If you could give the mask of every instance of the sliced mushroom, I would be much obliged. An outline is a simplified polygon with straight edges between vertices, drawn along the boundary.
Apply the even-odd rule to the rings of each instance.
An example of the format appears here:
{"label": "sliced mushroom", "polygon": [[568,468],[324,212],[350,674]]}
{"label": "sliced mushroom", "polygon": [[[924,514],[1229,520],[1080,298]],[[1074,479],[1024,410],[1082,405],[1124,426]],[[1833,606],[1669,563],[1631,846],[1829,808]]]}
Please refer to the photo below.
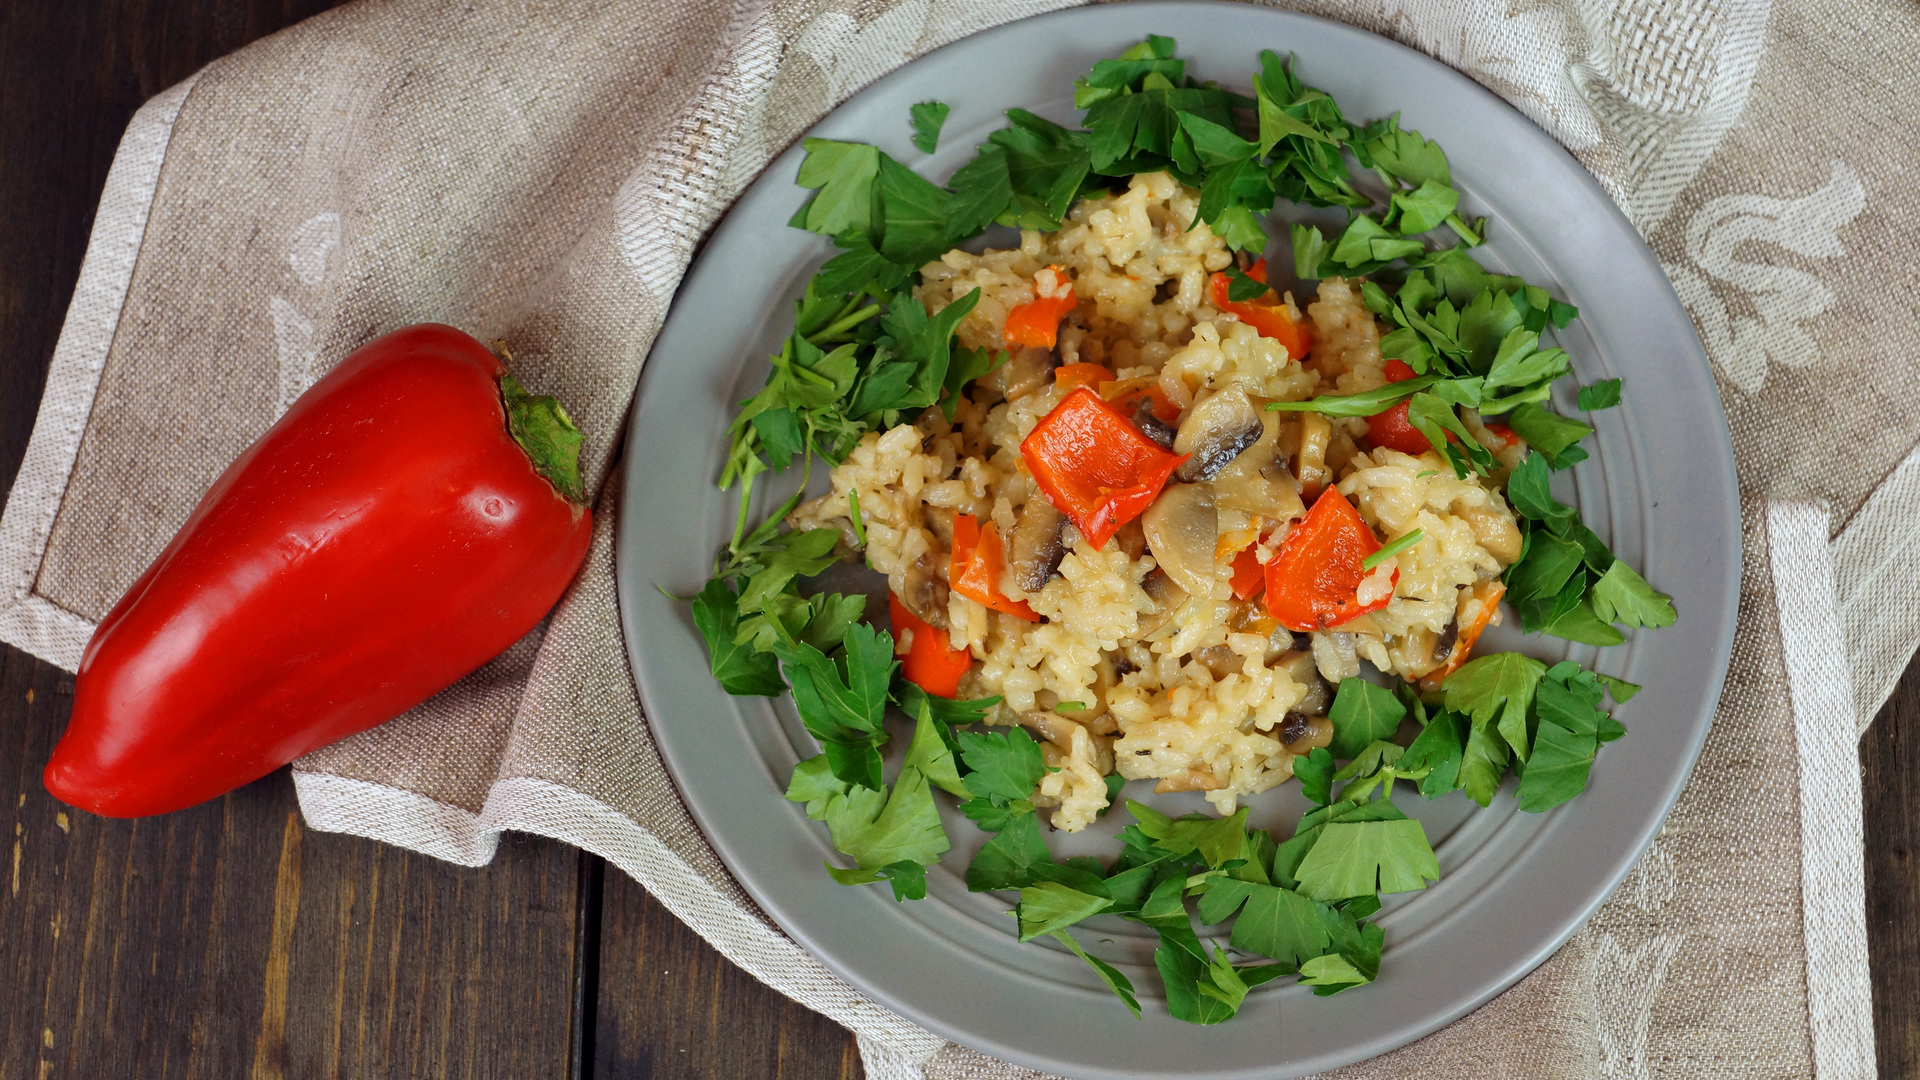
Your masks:
{"label": "sliced mushroom", "polygon": [[1265,431],[1260,412],[1238,385],[1211,394],[1196,403],[1182,418],[1173,446],[1175,453],[1193,455],[1177,472],[1179,479],[1190,482],[1211,480],[1234,459],[1261,439]]}
{"label": "sliced mushroom", "polygon": [[1276,666],[1286,671],[1290,677],[1307,688],[1304,696],[1294,704],[1292,711],[1311,716],[1325,713],[1330,705],[1334,692],[1332,685],[1325,679],[1317,667],[1313,653],[1308,650],[1296,650],[1284,654]]}
{"label": "sliced mushroom", "polygon": [[1129,559],[1138,559],[1146,552],[1147,544],[1143,526],[1139,519],[1134,519],[1121,526],[1115,533],[1113,539]]}
{"label": "sliced mushroom", "polygon": [[941,546],[952,548],[954,524],[956,511],[949,507],[925,506],[923,517],[924,525]]}
{"label": "sliced mushroom", "polygon": [[978,383],[1010,400],[1016,400],[1045,387],[1051,380],[1053,372],[1059,364],[1058,356],[1051,350],[1037,347],[1023,347],[1013,351],[1008,361],[979,379]]}
{"label": "sliced mushroom", "polygon": [[1205,598],[1212,595],[1215,579],[1215,560],[1218,524],[1212,488],[1206,484],[1174,484],[1167,487],[1141,517],[1148,546],[1160,567],[1189,595]]}
{"label": "sliced mushroom", "polygon": [[1193,653],[1192,658],[1207,668],[1216,680],[1241,671],[1244,663],[1243,659],[1228,646],[1221,644],[1203,647]]}
{"label": "sliced mushroom", "polygon": [[1018,516],[1011,537],[1010,569],[1020,588],[1029,593],[1038,593],[1057,572],[1066,550],[1064,534],[1068,519],[1044,497],[1036,492],[1027,499]]}
{"label": "sliced mushroom", "polygon": [[1225,466],[1213,479],[1218,506],[1223,509],[1237,510],[1278,521],[1289,521],[1305,515],[1299,484],[1289,467],[1282,451],[1282,423],[1280,413],[1261,412],[1262,434],[1254,444]]}
{"label": "sliced mushroom", "polygon": [[1320,414],[1308,412],[1302,414],[1295,473],[1301,484],[1303,497],[1310,501],[1316,498],[1322,489],[1331,479],[1331,471],[1327,462],[1327,451],[1333,435],[1331,423]]}
{"label": "sliced mushroom", "polygon": [[1146,436],[1165,449],[1173,450],[1177,437],[1176,429],[1162,421],[1153,413],[1151,398],[1143,398],[1136,404],[1133,414],[1133,420]]}
{"label": "sliced mushroom", "polygon": [[1154,789],[1155,793],[1160,794],[1184,791],[1210,791],[1225,788],[1225,783],[1215,775],[1209,765],[1202,763],[1160,779]]}
{"label": "sliced mushroom", "polygon": [[1330,745],[1334,733],[1331,721],[1326,716],[1316,716],[1297,711],[1290,711],[1284,717],[1279,728],[1279,736],[1286,750],[1296,755],[1302,755],[1312,750]]}
{"label": "sliced mushroom", "polygon": [[1164,625],[1188,598],[1186,591],[1161,569],[1156,568],[1141,581],[1141,588],[1156,605],[1153,612],[1140,615],[1136,635],[1141,638],[1147,638]]}
{"label": "sliced mushroom", "polygon": [[938,576],[937,565],[931,552],[924,552],[916,561],[907,567],[899,600],[910,612],[936,629],[946,629],[948,625],[949,586]]}
{"label": "sliced mushroom", "polygon": [[1071,751],[1074,731],[1079,727],[1077,723],[1049,710],[1029,710],[1019,714],[1019,723],[1041,735],[1043,739],[1066,751]]}

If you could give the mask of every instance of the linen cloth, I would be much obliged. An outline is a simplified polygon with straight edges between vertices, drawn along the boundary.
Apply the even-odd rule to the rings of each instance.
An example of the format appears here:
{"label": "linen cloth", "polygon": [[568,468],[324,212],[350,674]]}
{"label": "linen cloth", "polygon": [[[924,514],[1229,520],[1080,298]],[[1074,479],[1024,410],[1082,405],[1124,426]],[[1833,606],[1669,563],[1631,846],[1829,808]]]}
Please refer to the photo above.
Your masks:
{"label": "linen cloth", "polygon": [[[300,760],[294,775],[306,821],[477,866],[505,828],[551,835],[603,854],[740,966],[857,1032],[869,1076],[999,1079],[1034,1075],[941,1040],[868,1001],[791,943],[742,893],[688,817],[650,740],[623,654],[612,573],[616,449],[637,374],[698,240],[764,165],[837,102],[901,63],[976,30],[1067,4],[1062,0],[741,0],[708,6],[656,0],[370,0],[325,14],[218,61],[141,109],[116,156],[27,455],[0,522],[0,638],[72,669],[95,623],[157,553],[219,472],[330,364],[375,335],[416,321],[446,321],[510,346],[523,382],[565,400],[586,433],[585,468],[603,493],[588,567],[546,624],[497,660],[402,718]],[[1868,1077],[1874,1062],[1865,953],[1857,738],[1920,643],[1920,579],[1894,562],[1920,540],[1920,374],[1884,327],[1919,313],[1920,257],[1908,119],[1920,103],[1920,9],[1892,0],[1289,0],[1286,5],[1384,34],[1466,71],[1551,132],[1600,179],[1660,257],[1708,347],[1737,451],[1745,544],[1738,642],[1710,740],[1664,830],[1618,893],[1551,961],[1476,1013],[1400,1051],[1338,1071],[1338,1077]]]}

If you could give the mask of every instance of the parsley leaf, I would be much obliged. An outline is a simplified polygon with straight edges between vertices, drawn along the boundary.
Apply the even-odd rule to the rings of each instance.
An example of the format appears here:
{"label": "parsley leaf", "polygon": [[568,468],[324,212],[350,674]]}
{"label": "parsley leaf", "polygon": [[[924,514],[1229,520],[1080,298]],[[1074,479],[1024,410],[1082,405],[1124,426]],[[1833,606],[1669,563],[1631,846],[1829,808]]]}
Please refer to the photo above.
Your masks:
{"label": "parsley leaf", "polygon": [[1328,823],[1299,865],[1300,892],[1309,898],[1322,901],[1424,889],[1427,881],[1439,879],[1437,862],[1420,821],[1403,817],[1395,820],[1337,821]]}
{"label": "parsley leaf", "polygon": [[1619,404],[1621,399],[1623,379],[1619,378],[1609,378],[1583,387],[1579,390],[1577,404],[1582,411],[1597,411],[1611,408]]}
{"label": "parsley leaf", "polygon": [[1331,779],[1334,768],[1334,757],[1326,748],[1317,748],[1304,755],[1296,756],[1293,763],[1295,777],[1299,777],[1302,794],[1317,805],[1325,805],[1331,802]]}
{"label": "parsley leaf", "polygon": [[1049,769],[1044,765],[1039,746],[1024,729],[1016,727],[1005,733],[968,731],[958,733],[961,755],[969,770],[966,780],[968,790],[977,798],[1026,799]]}
{"label": "parsley leaf", "polygon": [[1054,882],[1044,882],[1022,889],[1016,911],[1019,923],[1019,940],[1025,942],[1040,936],[1051,934],[1111,907],[1111,900],[1106,897],[1088,894]]}
{"label": "parsley leaf", "polygon": [[786,688],[774,656],[736,643],[735,636],[739,621],[738,598],[723,579],[716,578],[709,581],[693,601],[692,615],[709,651],[711,672],[730,695],[776,696]]}
{"label": "parsley leaf", "polygon": [[[970,892],[993,891],[1020,888],[1034,883],[1034,867],[1051,862],[1051,857],[1039,833],[1038,820],[1030,804],[1021,799],[1024,809],[1016,812],[1003,807],[1002,812],[1008,814],[998,831],[979,851],[966,872],[965,879]],[[975,800],[962,809],[976,808],[987,800]],[[988,826],[988,821],[979,821],[983,828]]]}
{"label": "parsley leaf", "polygon": [[1631,627],[1657,628],[1670,625],[1678,618],[1668,596],[1655,590],[1636,572],[1623,561],[1616,560],[1592,587],[1592,604],[1595,615],[1606,623],[1622,623]]}
{"label": "parsley leaf", "polygon": [[1527,710],[1545,667],[1540,661],[1509,651],[1476,658],[1459,667],[1443,684],[1445,708],[1469,715],[1475,731],[1494,726],[1522,761],[1528,753]]}
{"label": "parsley leaf", "polygon": [[951,108],[946,104],[937,100],[913,104],[909,110],[913,133],[912,143],[924,153],[932,154],[936,150],[941,129]]}
{"label": "parsley leaf", "polygon": [[1072,936],[1063,930],[1055,930],[1049,935],[1061,943],[1090,966],[1138,1020],[1142,1015],[1133,985],[1124,973],[1087,953]]}
{"label": "parsley leaf", "polygon": [[919,770],[930,783],[959,798],[971,799],[971,792],[959,776],[955,759],[939,732],[939,722],[934,719],[927,704],[923,701],[918,713],[915,734],[909,745],[903,767]]}
{"label": "parsley leaf", "polygon": [[797,182],[802,188],[818,188],[818,192],[803,209],[795,224],[810,231],[833,237],[851,232],[866,233],[872,228],[873,185],[880,169],[880,152],[873,146],[809,138],[804,143],[807,153],[800,166]]}
{"label": "parsley leaf", "polygon": [[1388,689],[1356,677],[1342,680],[1328,714],[1334,729],[1333,741],[1328,748],[1334,758],[1349,759],[1356,757],[1372,742],[1389,738],[1407,713],[1407,707]]}
{"label": "parsley leaf", "polygon": [[1591,426],[1551,412],[1536,404],[1526,403],[1513,408],[1504,422],[1533,448],[1542,454],[1553,469],[1563,469],[1585,459],[1588,454],[1576,445],[1594,431]]}

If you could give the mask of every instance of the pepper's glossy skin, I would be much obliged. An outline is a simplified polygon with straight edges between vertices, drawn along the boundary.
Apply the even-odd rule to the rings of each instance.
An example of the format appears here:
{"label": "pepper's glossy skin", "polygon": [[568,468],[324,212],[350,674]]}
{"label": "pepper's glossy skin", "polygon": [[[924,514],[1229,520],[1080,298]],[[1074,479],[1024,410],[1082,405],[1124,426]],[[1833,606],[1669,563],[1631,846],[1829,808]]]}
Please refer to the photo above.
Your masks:
{"label": "pepper's glossy skin", "polygon": [[230,791],[311,750],[389,720],[467,674],[526,634],[552,608],[584,560],[592,530],[589,511],[558,494],[509,434],[498,383],[503,366],[480,342],[452,327],[424,324],[392,333],[362,346],[316,384],[218,479],[159,557],[101,622],[81,661],[71,722],[43,774],[48,791],[73,806],[107,816],[134,817],[180,810]]}
{"label": "pepper's glossy skin", "polygon": [[1036,425],[1020,447],[1030,474],[1052,504],[1069,518],[1091,544],[1102,547],[1122,525],[1145,513],[1173,473],[1190,455],[1174,455],[1146,437],[1136,425],[1085,385],[1076,388]]}
{"label": "pepper's glossy skin", "polygon": [[[1291,530],[1266,568],[1266,601],[1270,614],[1290,631],[1309,632],[1336,627],[1384,606],[1392,600],[1390,592],[1369,605],[1360,605],[1356,591],[1368,573],[1362,562],[1382,546],[1356,509],[1334,488],[1327,488],[1316,500],[1304,518]],[[1389,579],[1397,585],[1399,572],[1396,564]]]}

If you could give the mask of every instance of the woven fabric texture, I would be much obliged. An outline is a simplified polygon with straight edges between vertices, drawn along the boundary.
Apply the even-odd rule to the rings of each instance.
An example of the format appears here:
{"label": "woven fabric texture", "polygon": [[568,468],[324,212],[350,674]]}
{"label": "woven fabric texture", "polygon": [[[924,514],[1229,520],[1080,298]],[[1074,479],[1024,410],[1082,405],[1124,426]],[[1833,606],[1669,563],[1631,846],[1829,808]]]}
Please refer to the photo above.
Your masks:
{"label": "woven fabric texture", "polygon": [[[1879,330],[1883,312],[1914,314],[1920,271],[1910,118],[1920,103],[1920,9],[1894,0],[1529,0],[1290,0],[1282,5],[1380,32],[1459,68],[1521,109],[1585,163],[1643,232],[1693,316],[1716,373],[1738,460],[1745,548],[1738,640],[1716,721],[1689,787],[1630,879],[1556,957],[1478,1012],[1397,1052],[1332,1073],[1337,1077],[1727,1078],[1871,1076],[1873,1041],[1865,994],[1858,776],[1850,741],[1883,702],[1920,641],[1920,579],[1893,563],[1920,538],[1920,377]],[[913,57],[987,27],[1068,4],[1060,0],[738,0],[730,5],[554,0],[533,13],[504,0],[372,0],[335,10],[220,60],[140,110],[115,161],[24,465],[0,519],[0,637],[71,669],[101,615],[155,556],[219,472],[331,364],[380,332],[440,320],[507,343],[527,384],[560,395],[586,431],[585,466],[601,492],[618,491],[614,455],[638,373],[699,239],[767,162],[842,99]],[[396,721],[302,758],[294,775],[308,823],[481,865],[505,828],[550,835],[598,852],[638,880],[738,965],[855,1031],[872,1077],[1001,1080],[1035,1075],[939,1039],[860,996],[772,925],[732,880],[687,814],[654,747],[623,656],[610,553],[617,506],[603,496],[588,568],[544,626],[482,669]]]}

